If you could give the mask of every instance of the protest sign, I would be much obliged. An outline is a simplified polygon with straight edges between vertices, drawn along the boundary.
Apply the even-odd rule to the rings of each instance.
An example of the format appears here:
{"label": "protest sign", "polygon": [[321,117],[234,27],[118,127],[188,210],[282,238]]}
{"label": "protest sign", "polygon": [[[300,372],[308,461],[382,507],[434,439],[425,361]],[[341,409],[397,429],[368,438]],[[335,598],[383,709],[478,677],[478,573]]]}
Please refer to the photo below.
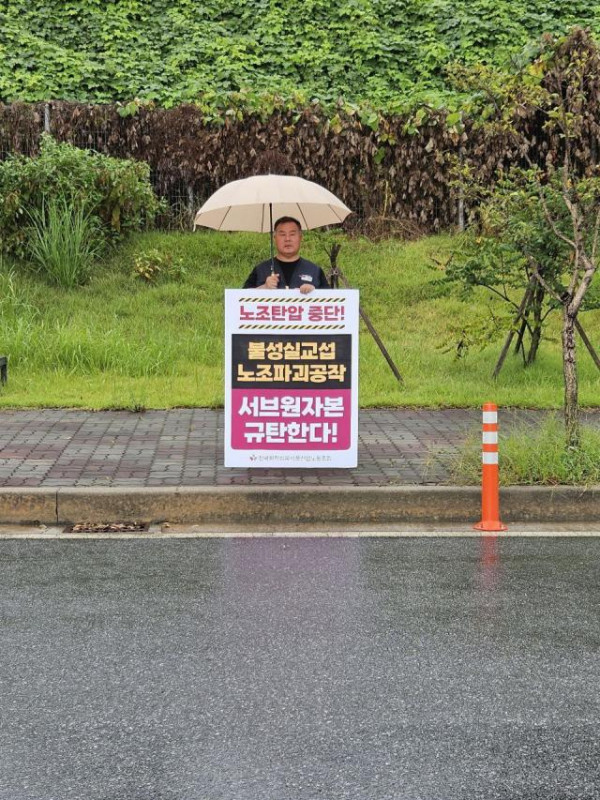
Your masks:
{"label": "protest sign", "polygon": [[358,342],[359,294],[357,290],[314,291],[303,296],[299,291],[225,290],[225,467],[355,467],[357,463],[358,402]]}

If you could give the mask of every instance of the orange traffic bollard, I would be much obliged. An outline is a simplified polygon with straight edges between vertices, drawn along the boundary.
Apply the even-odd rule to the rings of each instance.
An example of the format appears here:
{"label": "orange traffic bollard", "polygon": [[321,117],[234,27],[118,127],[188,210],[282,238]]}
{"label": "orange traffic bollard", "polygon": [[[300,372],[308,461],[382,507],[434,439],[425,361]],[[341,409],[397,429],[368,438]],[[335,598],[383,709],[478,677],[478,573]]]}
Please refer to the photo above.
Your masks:
{"label": "orange traffic bollard", "polygon": [[498,424],[497,405],[487,402],[483,407],[482,448],[482,518],[480,522],[472,527],[478,530],[494,532],[508,530],[506,526],[500,521],[499,510],[499,478],[498,455]]}

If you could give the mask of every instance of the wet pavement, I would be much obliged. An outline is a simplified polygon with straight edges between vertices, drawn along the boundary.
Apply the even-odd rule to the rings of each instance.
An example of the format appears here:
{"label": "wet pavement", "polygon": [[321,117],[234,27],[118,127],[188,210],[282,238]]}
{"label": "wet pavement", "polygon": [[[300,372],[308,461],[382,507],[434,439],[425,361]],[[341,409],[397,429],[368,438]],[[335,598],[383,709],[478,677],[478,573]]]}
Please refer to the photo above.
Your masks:
{"label": "wet pavement", "polygon": [[[182,409],[158,410],[135,413],[124,411],[85,411],[62,409],[43,409],[23,411],[0,411],[0,487],[138,487],[260,485],[290,486],[295,485],[355,486],[425,484],[442,484],[449,481],[449,463],[468,436],[479,437],[482,416],[478,409],[380,409],[361,409],[359,421],[358,467],[354,469],[226,469],[223,465],[223,411],[211,409]],[[500,410],[500,428],[509,429],[520,423],[538,424],[545,412],[530,410]],[[587,421],[600,427],[600,413],[598,409],[583,416]]]}
{"label": "wet pavement", "polygon": [[600,694],[598,690],[600,635],[600,539],[494,539],[238,539],[167,541],[0,541],[0,800],[298,800],[358,798],[368,800],[592,800],[600,797]]}

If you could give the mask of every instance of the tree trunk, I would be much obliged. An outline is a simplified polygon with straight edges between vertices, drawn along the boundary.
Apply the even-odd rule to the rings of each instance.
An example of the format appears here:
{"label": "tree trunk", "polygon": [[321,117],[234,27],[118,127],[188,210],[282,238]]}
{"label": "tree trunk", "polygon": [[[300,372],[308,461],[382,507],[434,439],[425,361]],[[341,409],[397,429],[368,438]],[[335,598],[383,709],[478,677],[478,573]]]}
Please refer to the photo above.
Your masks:
{"label": "tree trunk", "polygon": [[538,285],[535,290],[534,297],[532,304],[533,316],[531,343],[527,359],[527,366],[533,364],[536,358],[540,343],[542,334],[542,313],[545,291],[543,287]]}
{"label": "tree trunk", "polygon": [[523,341],[525,333],[527,326],[527,319],[528,311],[525,312],[525,317],[521,323],[514,350],[514,354],[517,355],[524,347]]}
{"label": "tree trunk", "polygon": [[572,447],[577,447],[580,439],[578,397],[578,386],[576,362],[576,351],[575,328],[576,315],[572,311],[569,305],[565,305],[563,309],[563,323],[562,338],[563,352],[564,396],[564,412],[567,446]]}
{"label": "tree trunk", "polygon": [[515,327],[522,316],[530,301],[533,289],[532,289],[535,278],[531,278],[528,286],[519,308],[517,315],[514,319],[508,336],[492,375],[493,379],[497,378],[510,347],[513,338],[515,334]]}
{"label": "tree trunk", "polygon": [[527,366],[533,364],[536,358],[540,343],[542,331],[540,325],[535,325],[532,330],[531,344],[529,352],[527,358]]}

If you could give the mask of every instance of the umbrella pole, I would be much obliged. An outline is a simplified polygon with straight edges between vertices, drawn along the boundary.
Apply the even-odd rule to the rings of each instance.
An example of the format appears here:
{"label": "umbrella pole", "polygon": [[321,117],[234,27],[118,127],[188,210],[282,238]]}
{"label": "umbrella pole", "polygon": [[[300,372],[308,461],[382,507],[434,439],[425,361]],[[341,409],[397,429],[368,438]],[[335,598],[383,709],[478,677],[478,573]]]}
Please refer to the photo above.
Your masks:
{"label": "umbrella pole", "polygon": [[275,274],[274,265],[274,254],[273,231],[273,224],[272,207],[272,203],[269,203],[270,230],[270,244],[271,266],[271,274]]}

